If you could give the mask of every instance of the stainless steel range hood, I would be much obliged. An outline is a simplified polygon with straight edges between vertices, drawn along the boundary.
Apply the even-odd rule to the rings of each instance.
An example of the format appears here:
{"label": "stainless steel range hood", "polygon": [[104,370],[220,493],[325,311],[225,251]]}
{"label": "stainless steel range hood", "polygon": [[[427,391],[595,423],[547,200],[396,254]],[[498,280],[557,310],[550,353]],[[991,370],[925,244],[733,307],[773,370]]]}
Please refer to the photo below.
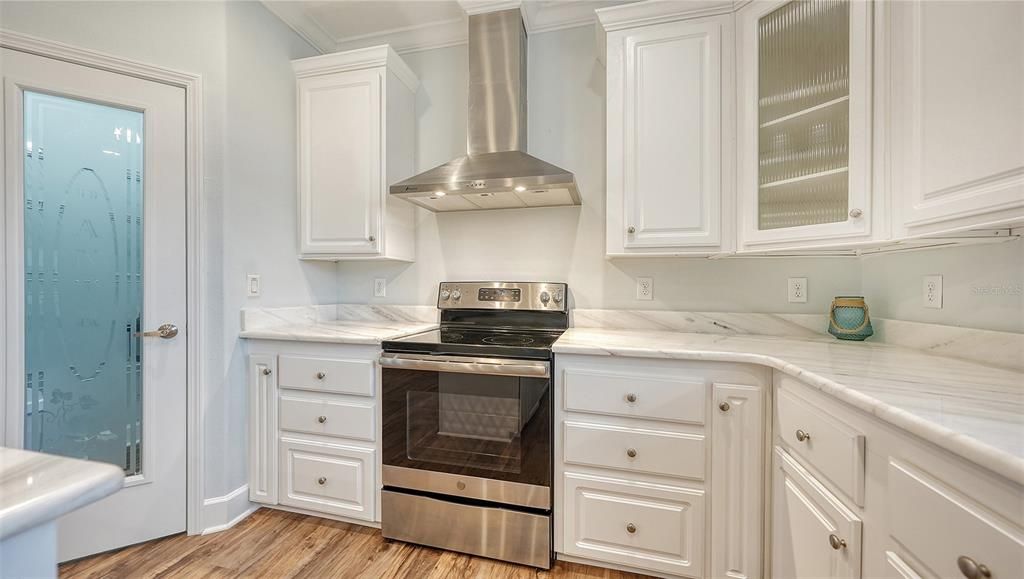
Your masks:
{"label": "stainless steel range hood", "polygon": [[526,74],[527,55],[526,34],[519,8],[469,16],[469,113],[467,146],[468,154],[390,186],[390,194],[437,212],[552,206],[581,205],[573,173],[525,153],[527,131]]}

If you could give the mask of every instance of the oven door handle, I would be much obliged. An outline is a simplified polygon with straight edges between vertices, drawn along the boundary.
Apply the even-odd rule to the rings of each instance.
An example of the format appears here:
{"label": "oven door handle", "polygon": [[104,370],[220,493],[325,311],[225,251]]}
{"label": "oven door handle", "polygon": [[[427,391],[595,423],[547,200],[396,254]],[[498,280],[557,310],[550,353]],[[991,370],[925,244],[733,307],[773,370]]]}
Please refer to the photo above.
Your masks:
{"label": "oven door handle", "polygon": [[492,358],[452,357],[428,355],[389,353],[382,353],[380,360],[381,367],[401,369],[506,376],[544,378],[550,377],[550,366],[549,362]]}

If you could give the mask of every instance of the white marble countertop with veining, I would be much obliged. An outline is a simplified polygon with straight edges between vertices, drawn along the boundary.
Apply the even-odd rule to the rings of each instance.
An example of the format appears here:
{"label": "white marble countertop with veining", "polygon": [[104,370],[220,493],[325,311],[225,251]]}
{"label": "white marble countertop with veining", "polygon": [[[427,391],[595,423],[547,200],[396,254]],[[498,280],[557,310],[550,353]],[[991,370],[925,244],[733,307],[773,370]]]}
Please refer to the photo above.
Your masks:
{"label": "white marble countertop with veining", "polygon": [[0,541],[58,518],[70,512],[99,500],[118,491],[123,485],[123,471],[113,465],[74,459],[24,450],[0,447]]}
{"label": "white marble countertop with veining", "polygon": [[242,338],[350,344],[377,345],[386,340],[437,328],[437,324],[433,323],[406,321],[371,321],[336,320],[332,321],[316,321],[263,327],[250,330],[244,330],[238,335]]}
{"label": "white marble countertop with veining", "polygon": [[721,361],[762,364],[798,378],[806,384],[1012,480],[1024,485],[1024,372],[1004,369],[887,344],[843,342],[827,337],[818,338],[741,335],[718,335],[649,330],[622,330],[595,328],[570,328],[553,346],[554,353]]}

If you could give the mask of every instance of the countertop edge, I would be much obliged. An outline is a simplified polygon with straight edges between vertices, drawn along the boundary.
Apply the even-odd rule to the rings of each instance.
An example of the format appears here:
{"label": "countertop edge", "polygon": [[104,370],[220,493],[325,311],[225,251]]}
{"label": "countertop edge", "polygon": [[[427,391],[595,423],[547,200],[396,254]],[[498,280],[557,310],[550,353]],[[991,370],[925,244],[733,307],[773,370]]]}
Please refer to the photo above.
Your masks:
{"label": "countertop edge", "polygon": [[904,431],[923,439],[1014,482],[1024,487],[1024,460],[968,436],[912,414],[784,360],[765,354],[726,352],[706,350],[661,349],[620,347],[608,348],[586,345],[561,345],[556,341],[552,349],[555,354],[566,354],[714,361],[760,364],[782,372]]}
{"label": "countertop edge", "polygon": [[[350,335],[335,335],[311,332],[304,332],[298,329],[294,330],[284,327],[277,327],[273,326],[250,330],[244,330],[239,333],[239,338],[248,339],[301,342],[378,346],[384,341],[435,329],[439,326],[435,323],[425,322],[421,323],[409,322],[408,328],[404,328],[382,336],[362,336],[354,333]],[[339,324],[330,330],[344,332],[344,325]],[[353,329],[365,328],[365,325],[353,325]]]}

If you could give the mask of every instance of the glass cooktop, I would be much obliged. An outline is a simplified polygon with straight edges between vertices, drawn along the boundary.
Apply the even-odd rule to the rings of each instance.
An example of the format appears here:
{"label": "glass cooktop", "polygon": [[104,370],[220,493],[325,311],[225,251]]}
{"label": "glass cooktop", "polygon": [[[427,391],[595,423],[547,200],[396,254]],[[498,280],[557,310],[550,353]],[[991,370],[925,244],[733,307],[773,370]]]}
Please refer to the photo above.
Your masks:
{"label": "glass cooktop", "polygon": [[564,330],[530,330],[519,328],[513,330],[486,328],[456,328],[432,330],[383,342],[383,350],[394,352],[418,352],[436,354],[461,354],[466,355],[548,359],[551,347]]}

